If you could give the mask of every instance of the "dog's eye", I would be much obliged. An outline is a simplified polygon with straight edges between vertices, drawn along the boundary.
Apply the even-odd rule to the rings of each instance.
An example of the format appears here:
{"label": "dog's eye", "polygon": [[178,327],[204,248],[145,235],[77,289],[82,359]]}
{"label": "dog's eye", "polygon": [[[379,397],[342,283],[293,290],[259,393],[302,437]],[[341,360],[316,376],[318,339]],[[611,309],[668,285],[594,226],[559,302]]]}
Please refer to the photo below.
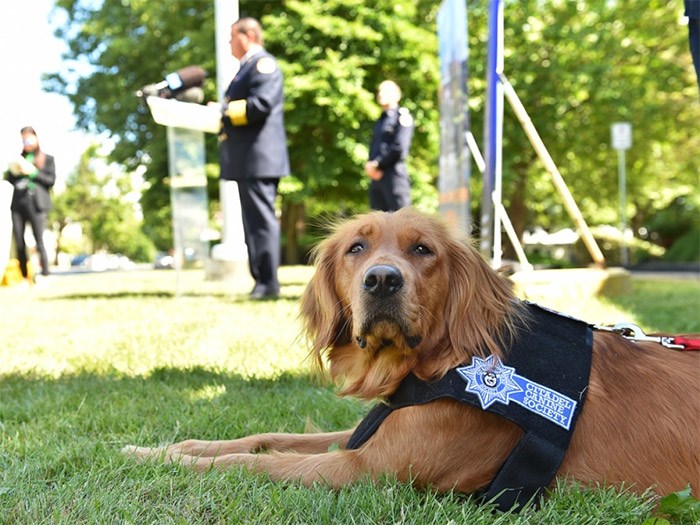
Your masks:
{"label": "dog's eye", "polygon": [[425,245],[423,244],[418,244],[413,248],[413,252],[419,255],[429,255],[433,253],[431,249]]}
{"label": "dog's eye", "polygon": [[365,250],[365,244],[361,242],[356,242],[351,245],[348,251],[348,253],[360,253]]}

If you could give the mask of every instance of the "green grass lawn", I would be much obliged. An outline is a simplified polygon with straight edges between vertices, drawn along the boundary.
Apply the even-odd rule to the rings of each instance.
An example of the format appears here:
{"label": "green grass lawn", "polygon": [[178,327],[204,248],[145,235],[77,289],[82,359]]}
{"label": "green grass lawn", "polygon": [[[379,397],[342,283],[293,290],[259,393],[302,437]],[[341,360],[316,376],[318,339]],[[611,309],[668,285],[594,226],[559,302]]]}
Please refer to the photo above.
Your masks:
{"label": "green grass lawn", "polygon": [[[178,283],[175,271],[141,271],[55,276],[47,289],[0,289],[0,523],[174,523],[539,524],[639,524],[653,514],[654,499],[613,490],[560,485],[541,509],[518,515],[497,515],[463,495],[420,492],[387,478],[378,484],[363,483],[335,492],[319,485],[310,490],[293,484],[275,484],[241,470],[211,471],[201,476],[181,467],[137,463],[118,452],[124,444],[158,445],[187,438],[227,439],[264,431],[332,431],[351,427],[368,409],[362,402],[335,397],[333,387],[311,374],[304,346],[298,339],[297,301],[312,271],[304,267],[282,268],[283,295],[281,300],[251,303],[246,297],[253,284],[246,278],[229,283],[203,281],[202,271],[184,271]],[[595,323],[636,322],[648,330],[700,332],[700,280],[635,280],[633,295],[613,300],[584,299],[573,305],[549,304]],[[697,513],[675,522],[697,523]]]}

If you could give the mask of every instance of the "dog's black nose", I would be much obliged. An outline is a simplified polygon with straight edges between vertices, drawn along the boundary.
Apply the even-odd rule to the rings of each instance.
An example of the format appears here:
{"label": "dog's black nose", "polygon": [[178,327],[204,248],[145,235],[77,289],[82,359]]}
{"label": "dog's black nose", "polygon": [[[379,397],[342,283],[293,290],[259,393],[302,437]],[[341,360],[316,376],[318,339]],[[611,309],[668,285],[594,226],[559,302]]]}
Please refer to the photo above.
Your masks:
{"label": "dog's black nose", "polygon": [[363,286],[364,290],[377,297],[387,297],[395,293],[402,288],[404,281],[401,272],[395,267],[387,265],[374,265],[366,273],[363,280]]}

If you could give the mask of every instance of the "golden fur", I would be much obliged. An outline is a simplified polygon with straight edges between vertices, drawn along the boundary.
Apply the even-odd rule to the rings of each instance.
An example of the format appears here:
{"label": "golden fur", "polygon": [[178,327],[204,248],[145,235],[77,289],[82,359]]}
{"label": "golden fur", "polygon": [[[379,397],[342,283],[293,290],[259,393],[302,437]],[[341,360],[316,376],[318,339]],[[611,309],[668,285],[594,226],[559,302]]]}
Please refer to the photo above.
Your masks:
{"label": "golden fur", "polygon": [[[371,399],[390,395],[409,371],[426,380],[441,377],[448,369],[471,360],[472,354],[503,353],[500,333],[509,336],[522,315],[520,304],[513,296],[509,282],[494,272],[468,243],[452,233],[440,220],[406,209],[393,213],[369,213],[342,224],[316,251],[317,269],[301,300],[301,312],[317,363],[329,360],[331,376],[342,386],[341,394]],[[357,450],[344,449],[353,430],[321,434],[261,434],[228,441],[186,441],[162,448],[125,447],[125,452],[143,458],[162,455],[166,461],[181,461],[199,470],[240,465],[268,474],[274,480],[297,480],[306,485],[319,482],[338,488],[364,477],[391,473],[402,481],[443,490],[471,492],[488,485],[520,437],[521,429],[505,419],[449,399],[393,411],[369,440]],[[696,497],[700,490],[700,352],[678,352],[654,343],[631,342],[614,333],[596,331],[594,337],[592,366],[586,402],[558,475],[579,481],[630,487],[639,492],[651,487],[662,495],[691,485]],[[393,287],[385,293],[376,292],[375,272],[380,272]]]}

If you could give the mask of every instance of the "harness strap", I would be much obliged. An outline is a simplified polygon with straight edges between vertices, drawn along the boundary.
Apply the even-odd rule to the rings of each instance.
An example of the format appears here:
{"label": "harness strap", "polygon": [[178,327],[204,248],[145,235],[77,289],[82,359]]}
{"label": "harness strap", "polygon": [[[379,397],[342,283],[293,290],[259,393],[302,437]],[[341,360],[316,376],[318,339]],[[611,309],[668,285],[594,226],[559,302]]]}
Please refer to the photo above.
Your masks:
{"label": "harness strap", "polygon": [[[538,498],[553,479],[568,447],[556,446],[550,438],[541,437],[533,432],[525,432],[487,489],[482,492],[482,496],[485,501],[494,503],[502,511],[514,510],[519,511],[527,504]],[[464,381],[460,380],[455,371],[451,370],[444,378],[434,383],[426,383],[411,375],[406,378],[395,395],[391,397],[390,404],[377,403],[360,423],[348,442],[346,449],[356,449],[365,443],[377,430],[385,419],[395,410],[409,406],[424,404],[437,399],[450,398],[480,408],[478,401],[472,399],[470,394],[459,395],[460,390],[464,391]]]}
{"label": "harness strap", "polygon": [[356,449],[363,445],[376,431],[389,414],[394,410],[394,407],[384,403],[379,403],[374,406],[363,420],[359,424],[351,436],[346,446],[347,449]]}
{"label": "harness strap", "polygon": [[513,344],[508,354],[508,363],[533,384],[545,385],[554,392],[576,401],[569,425],[563,427],[517,402],[493,402],[484,409],[482,398],[465,388],[467,384],[457,368],[449,370],[441,379],[433,382],[425,382],[410,374],[404,379],[395,393],[387,400],[376,405],[360,423],[345,448],[352,449],[359,448],[370,438],[392,411],[409,406],[424,404],[437,399],[453,399],[499,415],[519,425],[525,432],[483,495],[486,500],[495,503],[500,511],[520,510],[531,501],[536,502],[554,478],[567,450],[573,429],[584,401],[590,372],[592,332],[587,324],[540,308],[535,305],[528,305],[530,316],[527,323],[528,331]]}
{"label": "harness strap", "polygon": [[500,510],[505,511],[512,509],[519,511],[528,503],[538,500],[555,475],[564,457],[566,450],[552,444],[549,440],[542,438],[531,432],[526,432],[509,456],[486,491],[482,493],[483,499],[488,502],[494,502]]}

